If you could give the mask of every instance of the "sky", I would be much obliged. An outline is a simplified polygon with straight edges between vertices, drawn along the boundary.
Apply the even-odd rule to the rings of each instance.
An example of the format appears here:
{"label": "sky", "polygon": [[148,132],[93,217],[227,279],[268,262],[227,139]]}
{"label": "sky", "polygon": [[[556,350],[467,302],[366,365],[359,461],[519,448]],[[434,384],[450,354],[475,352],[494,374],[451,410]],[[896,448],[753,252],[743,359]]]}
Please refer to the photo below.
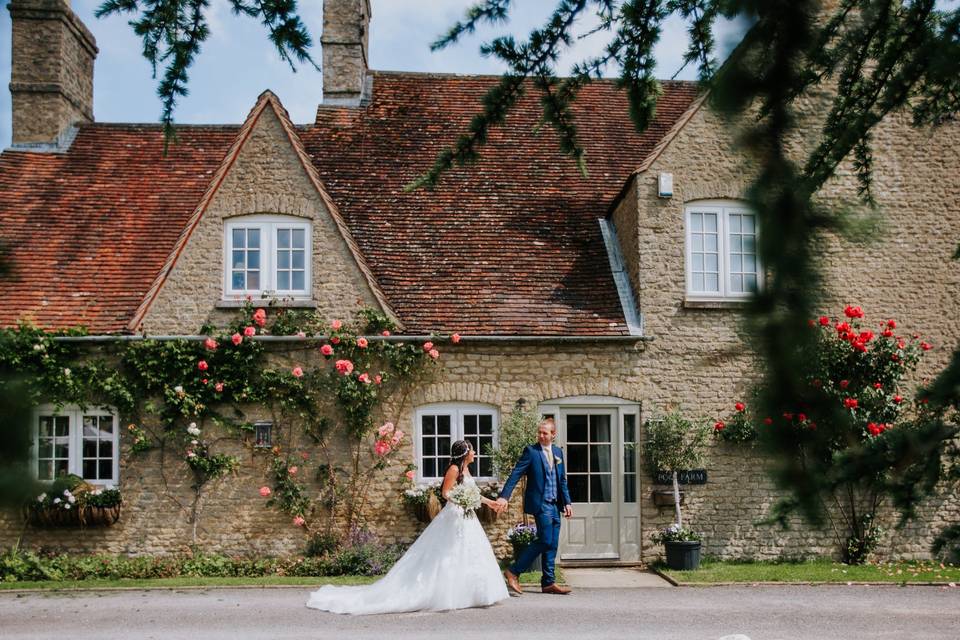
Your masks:
{"label": "sky", "polygon": [[[322,74],[309,65],[299,65],[294,73],[268,41],[266,29],[251,18],[233,16],[228,0],[211,0],[209,12],[210,35],[189,72],[189,95],[179,101],[174,117],[178,123],[241,124],[261,93],[268,88],[278,96],[296,125],[312,122],[322,95]],[[521,38],[543,23],[556,3],[552,0],[518,0],[508,24],[483,28],[443,51],[431,52],[428,45],[459,19],[475,0],[372,0],[370,63],[372,69],[470,74],[501,74],[505,68],[496,60],[480,57],[479,44],[507,32]],[[151,66],[141,55],[141,42],[128,24],[129,15],[97,19],[93,14],[102,0],[72,0],[73,10],[95,36],[99,50],[94,71],[94,118],[100,122],[158,122],[162,106],[156,94],[157,80],[151,77]],[[9,12],[3,7],[0,18],[0,149],[10,146],[11,106],[9,89],[11,56]],[[681,66],[683,53],[688,43],[684,24],[677,19],[666,22],[657,52],[659,78],[671,78]],[[600,52],[605,44],[604,33],[580,39],[560,58],[558,72],[564,76],[575,62]],[[319,65],[322,59],[319,44],[322,27],[322,0],[299,0],[299,12],[314,41],[312,56]],[[727,55],[744,31],[742,24],[725,22],[717,27],[716,38],[721,55]],[[596,22],[586,18],[575,32],[586,33]],[[688,67],[678,78],[693,79],[697,70]]]}

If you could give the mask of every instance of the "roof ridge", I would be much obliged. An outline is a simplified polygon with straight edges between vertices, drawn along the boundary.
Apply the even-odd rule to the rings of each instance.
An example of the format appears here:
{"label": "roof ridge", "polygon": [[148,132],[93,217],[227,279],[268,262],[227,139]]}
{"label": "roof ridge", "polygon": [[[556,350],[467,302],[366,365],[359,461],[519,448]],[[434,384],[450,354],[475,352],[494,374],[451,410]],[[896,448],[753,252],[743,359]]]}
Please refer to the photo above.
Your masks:
{"label": "roof ridge", "polygon": [[[475,79],[497,79],[502,78],[504,74],[467,74],[452,72],[424,71],[369,69],[368,73],[374,76],[408,76],[430,78]],[[681,80],[665,78],[656,80],[662,84],[691,85],[700,84],[695,80]],[[603,77],[601,78],[591,78],[590,83],[596,83],[611,84],[617,81],[618,77]],[[556,76],[560,79],[565,79],[573,76]]]}

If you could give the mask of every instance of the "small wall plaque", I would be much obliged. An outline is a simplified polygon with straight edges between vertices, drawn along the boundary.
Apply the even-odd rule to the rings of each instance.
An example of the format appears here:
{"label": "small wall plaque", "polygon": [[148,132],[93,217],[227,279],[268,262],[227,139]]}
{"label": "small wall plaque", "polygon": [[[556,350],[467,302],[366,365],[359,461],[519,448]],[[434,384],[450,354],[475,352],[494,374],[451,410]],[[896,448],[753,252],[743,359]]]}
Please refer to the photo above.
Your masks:
{"label": "small wall plaque", "polygon": [[[696,469],[694,470],[686,470],[678,472],[678,484],[706,484],[707,480],[707,473],[705,469]],[[658,484],[672,485],[672,474],[667,471],[658,471],[655,477],[655,483]]]}

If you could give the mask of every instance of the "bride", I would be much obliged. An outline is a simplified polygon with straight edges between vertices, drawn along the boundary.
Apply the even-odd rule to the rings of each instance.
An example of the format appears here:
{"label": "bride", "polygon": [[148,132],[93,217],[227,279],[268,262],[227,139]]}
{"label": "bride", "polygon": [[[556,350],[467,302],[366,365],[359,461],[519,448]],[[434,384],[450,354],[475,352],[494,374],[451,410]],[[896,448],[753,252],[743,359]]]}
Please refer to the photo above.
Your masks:
{"label": "bride", "polygon": [[[427,610],[434,611],[487,606],[509,597],[501,572],[486,534],[476,517],[465,517],[462,508],[448,499],[445,506],[386,575],[373,584],[360,586],[340,586],[326,585],[311,593],[306,607],[339,613],[368,614]],[[457,483],[475,483],[467,468],[476,455],[469,441],[459,440],[451,445],[450,460],[440,491],[446,500]],[[484,497],[481,502],[497,510],[503,509],[497,503]]]}

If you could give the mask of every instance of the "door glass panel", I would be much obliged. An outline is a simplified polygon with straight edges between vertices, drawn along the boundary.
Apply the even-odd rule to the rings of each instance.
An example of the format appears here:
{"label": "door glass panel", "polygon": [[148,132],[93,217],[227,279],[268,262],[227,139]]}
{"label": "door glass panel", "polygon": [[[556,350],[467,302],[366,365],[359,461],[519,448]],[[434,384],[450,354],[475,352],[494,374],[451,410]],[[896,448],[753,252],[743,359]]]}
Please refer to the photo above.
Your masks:
{"label": "door glass panel", "polygon": [[568,445],[567,460],[567,469],[568,473],[581,472],[586,472],[589,470],[588,465],[588,445],[572,445]]}
{"label": "door glass panel", "polygon": [[612,479],[612,466],[613,440],[611,415],[605,414],[576,414],[567,416],[567,459],[568,487],[574,502],[603,503],[610,503],[613,499],[611,483]]}
{"label": "door glass panel", "polygon": [[584,415],[571,415],[567,417],[567,442],[588,442],[587,431],[588,416]]}
{"label": "door glass panel", "polygon": [[612,501],[611,488],[611,475],[599,475],[591,474],[590,499],[590,503],[608,503]]}
{"label": "door glass panel", "polygon": [[584,503],[588,502],[587,475],[568,475],[568,489],[571,496],[571,500],[575,503]]}

